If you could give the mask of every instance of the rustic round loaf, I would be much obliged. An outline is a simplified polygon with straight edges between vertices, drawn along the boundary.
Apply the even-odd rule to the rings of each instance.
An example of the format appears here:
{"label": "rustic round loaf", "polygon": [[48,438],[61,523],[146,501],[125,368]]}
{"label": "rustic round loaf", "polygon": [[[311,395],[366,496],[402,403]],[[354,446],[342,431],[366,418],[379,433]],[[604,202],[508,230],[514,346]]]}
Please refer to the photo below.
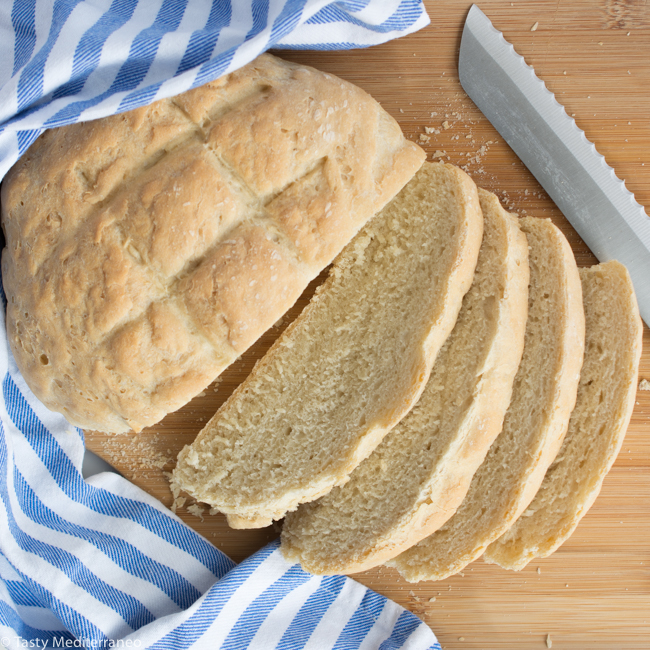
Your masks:
{"label": "rustic round loaf", "polygon": [[264,55],[239,71],[184,94],[123,114],[45,132],[8,174],[2,186],[2,221],[7,243],[2,256],[9,342],[19,368],[37,398],[76,425],[107,432],[137,431],[156,422],[194,397],[284,314],[312,279],[334,258],[365,222],[397,193],[421,165],[425,153],[404,138],[396,122],[364,91],[331,75]]}

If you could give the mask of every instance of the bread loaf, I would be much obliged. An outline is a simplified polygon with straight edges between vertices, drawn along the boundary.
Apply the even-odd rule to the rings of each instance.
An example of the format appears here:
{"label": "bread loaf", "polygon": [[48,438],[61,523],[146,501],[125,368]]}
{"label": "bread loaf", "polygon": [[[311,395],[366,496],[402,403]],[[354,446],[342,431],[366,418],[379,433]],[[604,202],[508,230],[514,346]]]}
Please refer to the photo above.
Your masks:
{"label": "bread loaf", "polygon": [[596,499],[606,475],[614,462],[619,451],[633,410],[642,342],[642,324],[629,274],[622,264],[613,261],[580,270],[585,314],[585,351],[576,403],[562,447],[547,472],[539,490],[526,510],[505,534],[487,548],[483,559],[509,569],[520,570],[534,558],[548,556],[568,538]]}
{"label": "bread loaf", "polygon": [[399,195],[359,233],[338,257],[326,282],[320,287],[310,304],[286,331],[189,447],[181,451],[173,478],[187,493],[227,514],[230,525],[245,527],[266,525],[300,504],[317,498],[347,480],[348,475],[377,446],[385,434],[411,409],[424,387],[437,352],[451,330],[475,269],[482,231],[482,219],[476,187],[466,174],[451,165],[426,163]]}
{"label": "bread loaf", "polygon": [[422,164],[424,152],[404,138],[396,122],[364,91],[331,75],[265,55],[236,72],[184,94],[124,114],[52,130],[41,136],[9,173],[2,186],[2,221],[7,244],[2,257],[3,282],[8,301],[7,333],[18,366],[35,395],[51,409],[62,412],[73,424],[103,431],[122,432],[151,425],[195,396],[285,313],[307,285],[374,214],[394,196]]}
{"label": "bread loaf", "polygon": [[391,558],[434,531],[451,516],[463,498],[473,474],[500,429],[509,400],[513,381],[522,352],[526,319],[528,278],[526,238],[519,229],[516,219],[503,210],[495,196],[481,190],[480,199],[484,220],[484,234],[473,283],[465,297],[455,327],[439,354],[426,387],[417,405],[386,437],[376,450],[352,474],[348,482],[317,501],[300,507],[285,519],[282,535],[282,547],[285,558],[299,561],[306,570],[316,574],[347,573],[366,570]]}
{"label": "bread loaf", "polygon": [[512,399],[504,420],[503,428],[472,480],[468,493],[456,513],[437,531],[393,560],[391,564],[409,581],[441,580],[457,572],[482,554],[486,547],[508,529],[526,508],[535,495],[563,440],[575,402],[584,348],[584,317],[580,279],[571,248],[561,232],[550,220],[527,217],[518,221],[528,240],[530,275],[528,316],[523,356],[514,383]]}

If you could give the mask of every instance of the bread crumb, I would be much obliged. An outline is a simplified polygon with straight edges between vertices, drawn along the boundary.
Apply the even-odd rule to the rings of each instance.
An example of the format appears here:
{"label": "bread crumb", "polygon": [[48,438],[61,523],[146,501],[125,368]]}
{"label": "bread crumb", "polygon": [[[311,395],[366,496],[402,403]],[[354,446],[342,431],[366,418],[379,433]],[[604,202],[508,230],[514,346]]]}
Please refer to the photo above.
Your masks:
{"label": "bread crumb", "polygon": [[540,574],[541,574],[541,569],[539,566],[537,569],[537,573]]}
{"label": "bread crumb", "polygon": [[434,602],[436,601],[436,597],[431,597],[430,599],[429,597],[429,602]]}
{"label": "bread crumb", "polygon": [[650,391],[650,382],[646,379],[641,379],[640,383],[639,384],[639,389],[642,390],[646,391]]}
{"label": "bread crumb", "polygon": [[431,138],[429,135],[421,134],[419,136],[419,141],[424,143],[429,142]]}
{"label": "bread crumb", "polygon": [[552,648],[552,643],[551,635],[549,634],[547,634],[546,640],[546,644],[547,648]]}
{"label": "bread crumb", "polygon": [[175,498],[171,506],[171,508],[172,512],[176,513],[177,508],[182,508],[185,504],[188,498],[184,497],[178,497],[176,498]]}
{"label": "bread crumb", "polygon": [[461,643],[462,642],[465,640],[464,637],[460,636],[462,637],[458,637],[458,639]]}
{"label": "bread crumb", "polygon": [[432,154],[432,158],[441,158],[447,155],[447,153],[446,151],[436,150],[436,152]]}
{"label": "bread crumb", "polygon": [[438,132],[439,133],[434,127],[426,127],[425,125],[424,129],[426,134],[430,134]]}
{"label": "bread crumb", "polygon": [[451,127],[450,123],[446,120],[443,122],[442,123],[442,127],[446,130],[450,128]]}
{"label": "bread crumb", "polygon": [[536,23],[532,26],[530,31],[533,32],[537,30],[539,23],[540,22],[534,22]]}
{"label": "bread crumb", "polygon": [[187,511],[194,515],[194,516],[199,517],[203,522],[203,518],[204,510],[199,505],[195,504],[194,504],[187,507]]}

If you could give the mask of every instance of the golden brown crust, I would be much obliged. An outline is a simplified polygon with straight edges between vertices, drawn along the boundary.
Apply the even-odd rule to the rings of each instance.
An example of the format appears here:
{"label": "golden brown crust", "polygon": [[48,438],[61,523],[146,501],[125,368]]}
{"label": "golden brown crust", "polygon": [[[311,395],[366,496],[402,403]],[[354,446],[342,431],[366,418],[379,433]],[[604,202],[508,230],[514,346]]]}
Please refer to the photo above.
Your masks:
{"label": "golden brown crust", "polygon": [[7,243],[2,259],[4,287],[9,300],[7,324],[11,347],[20,369],[33,391],[49,408],[63,412],[72,424],[115,433],[151,425],[198,393],[286,311],[310,281],[326,266],[367,220],[406,183],[422,163],[425,154],[402,136],[397,124],[365,92],[333,76],[264,55],[237,72],[179,96],[119,115],[46,132],[7,175],[2,187],[2,217]]}

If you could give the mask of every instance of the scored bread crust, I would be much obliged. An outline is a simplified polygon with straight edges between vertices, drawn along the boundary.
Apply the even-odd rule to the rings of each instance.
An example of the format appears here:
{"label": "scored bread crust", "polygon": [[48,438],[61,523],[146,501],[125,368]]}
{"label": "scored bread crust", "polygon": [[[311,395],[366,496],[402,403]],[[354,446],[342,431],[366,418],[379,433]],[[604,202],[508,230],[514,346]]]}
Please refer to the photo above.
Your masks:
{"label": "scored bread crust", "polygon": [[8,173],[2,185],[2,223],[7,240],[2,257],[3,282],[8,301],[7,320],[8,338],[17,363],[30,388],[47,407],[63,413],[74,425],[110,432],[138,431],[177,409],[202,390],[288,310],[311,280],[327,266],[359,229],[401,189],[424,161],[424,151],[405,139],[397,123],[364,91],[332,75],[265,55],[237,71],[184,94],[125,113],[45,132]]}
{"label": "scored bread crust", "polygon": [[473,474],[500,429],[510,397],[514,377],[522,354],[527,310],[528,274],[526,238],[518,227],[516,218],[505,211],[493,194],[480,189],[479,194],[485,222],[484,235],[473,284],[465,298],[455,327],[439,354],[422,397],[411,413],[404,418],[375,451],[350,477],[350,481],[316,502],[303,505],[285,519],[282,535],[282,550],[287,559],[300,562],[307,571],[318,574],[352,573],[366,570],[394,557],[434,531],[451,516],[462,500]]}
{"label": "scored bread crust", "polygon": [[585,351],[576,403],[565,438],[556,458],[547,471],[541,486],[528,508],[506,533],[487,548],[483,559],[508,569],[522,570],[533,558],[549,556],[570,536],[598,496],[604,480],[619,453],[634,407],[642,342],[643,328],[632,283],[626,268],[618,262],[612,261],[580,270],[585,314]]}
{"label": "scored bread crust", "polygon": [[[357,235],[335,262],[329,277],[299,317],[292,323],[194,441],[180,452],[173,480],[190,495],[227,514],[231,526],[256,527],[270,524],[300,503],[316,499],[343,482],[419,398],[436,355],[453,326],[464,295],[471,283],[482,233],[482,217],[476,187],[465,173],[451,165],[426,162],[402,192]],[[404,321],[404,310],[411,311],[409,320]]]}
{"label": "scored bread crust", "polygon": [[395,558],[392,563],[407,581],[441,580],[459,571],[482,554],[487,547],[510,527],[526,508],[535,495],[564,438],[575,402],[583,356],[585,331],[581,283],[572,250],[563,234],[550,220],[527,217],[518,221],[528,240],[530,275],[528,318],[523,356],[514,383],[512,400],[505,417],[503,429],[491,447],[483,463],[474,476],[467,495],[456,513],[435,533]]}

